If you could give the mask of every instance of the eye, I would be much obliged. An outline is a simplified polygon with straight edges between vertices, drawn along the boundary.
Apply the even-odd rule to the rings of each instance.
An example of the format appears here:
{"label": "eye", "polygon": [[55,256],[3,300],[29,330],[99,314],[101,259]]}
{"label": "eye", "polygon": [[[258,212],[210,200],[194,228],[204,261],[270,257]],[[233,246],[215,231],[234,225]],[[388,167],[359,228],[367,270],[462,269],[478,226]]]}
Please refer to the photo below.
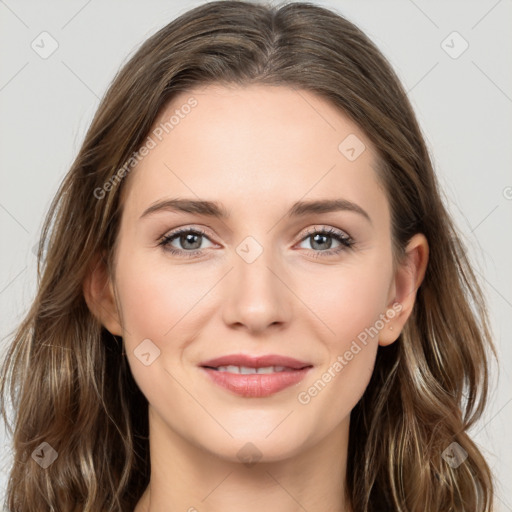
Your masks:
{"label": "eye", "polygon": [[[310,239],[310,244],[314,253],[314,257],[334,255],[351,248],[354,244],[354,240],[350,236],[343,232],[332,228],[313,228],[312,230],[307,232],[307,236],[302,238],[302,243]],[[332,239],[334,239],[339,246],[332,248],[333,243]]]}
{"label": "eye", "polygon": [[[313,257],[326,257],[337,254],[351,248],[354,243],[353,239],[345,233],[334,228],[314,228],[307,232],[306,236],[302,236],[301,243],[309,240]],[[209,240],[204,231],[196,228],[187,227],[178,229],[162,237],[159,243],[168,252],[179,257],[189,257],[200,256],[204,251],[205,247],[201,247],[204,240]],[[338,245],[333,248],[333,242]],[[210,247],[215,246],[210,242]]]}
{"label": "eye", "polygon": [[[197,253],[201,253],[204,247],[201,247],[203,241],[208,239],[205,232],[196,228],[193,229],[189,228],[182,228],[165,235],[161,240],[159,244],[172,254],[187,257],[197,255]],[[172,243],[175,242],[181,246],[177,248]]]}

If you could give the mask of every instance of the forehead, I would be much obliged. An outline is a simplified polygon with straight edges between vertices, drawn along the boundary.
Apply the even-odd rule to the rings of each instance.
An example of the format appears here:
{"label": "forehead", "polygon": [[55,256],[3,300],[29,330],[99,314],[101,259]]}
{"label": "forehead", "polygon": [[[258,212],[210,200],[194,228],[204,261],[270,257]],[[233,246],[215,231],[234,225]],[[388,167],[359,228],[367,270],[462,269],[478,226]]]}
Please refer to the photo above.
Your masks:
{"label": "forehead", "polygon": [[356,202],[375,203],[382,200],[383,193],[378,183],[375,169],[376,161],[372,144],[358,126],[330,102],[309,91],[280,86],[256,85],[244,87],[209,85],[192,89],[175,96],[158,117],[149,134],[151,148],[131,173],[125,190],[127,205],[140,212],[150,203],[167,195],[197,197],[228,202],[234,208],[240,207],[246,211],[272,203],[291,203],[306,196],[310,199],[342,196]]}

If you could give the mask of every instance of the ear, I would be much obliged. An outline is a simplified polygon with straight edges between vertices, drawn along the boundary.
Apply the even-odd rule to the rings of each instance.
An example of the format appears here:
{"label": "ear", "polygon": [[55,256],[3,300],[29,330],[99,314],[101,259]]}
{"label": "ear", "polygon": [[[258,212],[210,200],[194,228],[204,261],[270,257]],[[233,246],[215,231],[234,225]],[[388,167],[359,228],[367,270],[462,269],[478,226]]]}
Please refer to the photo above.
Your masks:
{"label": "ear", "polygon": [[114,335],[122,336],[122,329],[120,320],[119,309],[116,302],[113,286],[104,255],[99,253],[93,260],[87,275],[83,283],[83,291],[85,300],[90,311],[108,331]]}
{"label": "ear", "polygon": [[424,278],[428,262],[429,250],[427,239],[423,234],[418,233],[410,239],[405,249],[405,255],[396,270],[390,292],[390,298],[387,317],[391,318],[379,335],[379,345],[386,346],[394,342],[399,336],[407,320],[412,312],[416,298],[416,293]]}

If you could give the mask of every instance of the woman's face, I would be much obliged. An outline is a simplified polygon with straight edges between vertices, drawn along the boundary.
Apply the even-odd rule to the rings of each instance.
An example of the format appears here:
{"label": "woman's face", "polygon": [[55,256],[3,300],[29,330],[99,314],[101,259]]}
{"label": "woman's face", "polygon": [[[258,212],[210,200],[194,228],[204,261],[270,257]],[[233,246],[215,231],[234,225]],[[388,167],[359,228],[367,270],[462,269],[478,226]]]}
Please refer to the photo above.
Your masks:
{"label": "woman's face", "polygon": [[[257,86],[230,88],[212,85],[177,95],[152,128],[142,159],[125,182],[122,219],[116,251],[114,283],[117,311],[103,323],[113,332],[122,335],[132,373],[149,402],[152,426],[228,460],[240,461],[243,455],[269,461],[289,457],[348,427],[350,412],[364,392],[372,372],[378,344],[389,344],[398,336],[403,320],[397,300],[397,277],[393,269],[389,207],[375,170],[376,157],[370,142],[358,127],[329,103],[310,92],[283,87]],[[232,357],[211,363],[214,358],[247,355],[247,361]],[[278,356],[269,360],[255,361],[260,356]],[[255,375],[253,366],[267,367]]]}

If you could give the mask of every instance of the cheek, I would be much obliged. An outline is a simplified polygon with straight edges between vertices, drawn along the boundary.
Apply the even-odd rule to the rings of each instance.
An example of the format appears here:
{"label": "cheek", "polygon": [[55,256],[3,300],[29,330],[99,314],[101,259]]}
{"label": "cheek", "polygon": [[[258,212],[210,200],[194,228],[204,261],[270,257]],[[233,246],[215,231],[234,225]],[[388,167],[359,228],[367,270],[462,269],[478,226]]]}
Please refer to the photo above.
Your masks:
{"label": "cheek", "polygon": [[364,393],[372,374],[377,350],[379,331],[388,325],[380,319],[386,312],[387,298],[391,268],[391,260],[378,262],[372,265],[355,265],[350,268],[341,268],[336,272],[330,272],[328,279],[315,279],[316,283],[323,286],[315,287],[316,293],[309,293],[309,300],[304,301],[311,305],[317,315],[328,328],[325,340],[329,355],[312,381],[308,382],[308,386],[298,398],[301,404],[315,403],[314,407],[325,409],[319,416],[328,419],[327,424],[334,424],[342,417],[348,415]]}
{"label": "cheek", "polygon": [[305,282],[301,292],[304,301],[327,328],[327,338],[329,346],[335,351],[344,351],[344,346],[366,329],[373,326],[381,313],[385,313],[389,288],[389,278],[390,274],[386,269],[387,265],[383,261],[382,265],[355,265],[348,267],[341,267],[322,276],[318,275],[313,279],[309,279]]}
{"label": "cheek", "polygon": [[118,262],[117,276],[118,290],[122,307],[122,317],[127,335],[134,341],[138,338],[148,338],[163,341],[164,338],[172,337],[172,331],[180,327],[179,322],[186,317],[188,323],[194,315],[194,306],[198,304],[213,284],[213,278],[207,279],[199,273],[187,271],[184,265],[171,265],[163,258],[146,258],[132,255]]}
{"label": "cheek", "polygon": [[[151,404],[158,404],[164,410],[174,407],[182,394],[178,382],[184,379],[179,375],[180,363],[185,346],[193,339],[198,326],[196,313],[203,310],[201,300],[212,286],[209,279],[201,278],[193,273],[184,271],[185,266],[176,265],[172,267],[163,257],[153,258],[143,253],[122,252],[116,267],[116,287],[121,305],[121,313],[123,325],[123,338],[130,367],[137,384]],[[162,388],[166,389],[165,397],[162,394]],[[186,401],[182,402],[181,407],[186,407]],[[144,362],[144,354],[149,355]]]}
{"label": "cheek", "polygon": [[[172,264],[162,254],[124,251],[120,250],[116,268],[116,286],[119,297],[124,334],[123,338],[128,358],[135,380],[148,398],[156,394],[153,398],[160,402],[158,383],[165,383],[169,390],[179,391],[179,387],[169,375],[169,371],[181,379],[182,359],[187,347],[195,338],[212,314],[211,292],[219,278],[211,269],[193,271],[186,265]],[[150,352],[150,360],[156,355],[154,361],[148,366],[142,365],[138,355]]]}
{"label": "cheek", "polygon": [[361,274],[354,269],[349,276],[343,275],[330,279],[330,288],[324,293],[316,295],[316,303],[320,317],[329,328],[324,338],[324,343],[327,349],[327,356],[323,364],[307,383],[299,389],[297,399],[304,413],[314,424],[314,430],[321,435],[325,435],[345,418],[349,417],[351,411],[363,395],[372,375],[377,351],[379,330],[375,327],[380,315],[385,313],[386,283],[378,272],[367,271]]}

